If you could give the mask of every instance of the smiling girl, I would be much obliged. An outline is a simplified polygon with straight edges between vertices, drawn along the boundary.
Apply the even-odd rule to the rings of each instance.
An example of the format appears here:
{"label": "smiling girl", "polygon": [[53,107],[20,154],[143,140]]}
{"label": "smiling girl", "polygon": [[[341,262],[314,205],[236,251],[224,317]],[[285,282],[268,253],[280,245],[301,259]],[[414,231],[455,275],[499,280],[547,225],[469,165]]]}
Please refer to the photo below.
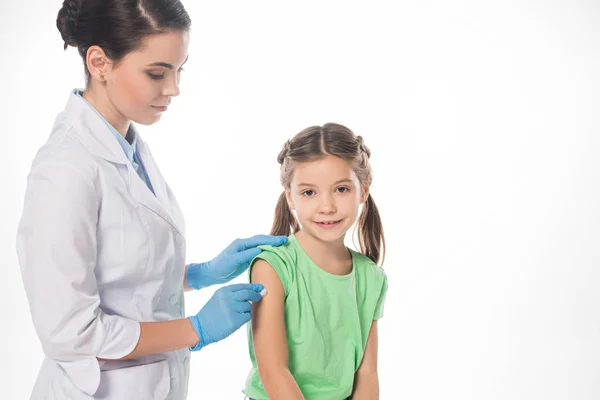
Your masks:
{"label": "smiling girl", "polygon": [[[377,366],[377,320],[382,317],[387,285],[386,275],[378,263],[383,257],[385,244],[382,225],[378,210],[369,191],[373,176],[369,163],[370,152],[361,138],[342,125],[330,123],[305,129],[285,144],[278,158],[281,168],[281,182],[284,190],[279,199],[271,235],[289,235],[289,242],[282,247],[260,246],[264,250],[252,263],[250,273],[251,281],[265,286],[269,294],[259,303],[253,305],[252,325],[249,329],[250,355],[253,367],[246,382],[244,393],[252,399],[299,399],[340,400],[349,398],[374,400],[379,398]],[[360,253],[347,248],[344,243],[348,231],[357,220]]]}

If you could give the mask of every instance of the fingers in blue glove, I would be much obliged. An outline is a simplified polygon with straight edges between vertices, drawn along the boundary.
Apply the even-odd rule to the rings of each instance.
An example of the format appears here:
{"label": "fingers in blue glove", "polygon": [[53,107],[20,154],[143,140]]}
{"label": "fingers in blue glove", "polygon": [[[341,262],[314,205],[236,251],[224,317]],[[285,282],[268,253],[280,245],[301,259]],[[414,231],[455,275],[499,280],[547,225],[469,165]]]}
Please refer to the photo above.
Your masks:
{"label": "fingers in blue glove", "polygon": [[218,289],[197,315],[188,317],[200,340],[197,344],[189,350],[196,351],[209,344],[222,340],[230,335],[251,319],[251,312],[252,306],[249,301],[258,301],[262,298],[261,294],[264,290],[263,284],[253,283],[251,284],[235,284]]}
{"label": "fingers in blue glove", "polygon": [[262,245],[280,246],[284,244],[288,241],[288,237],[286,236],[259,235],[256,235],[252,237],[247,239],[239,239],[235,240],[232,244],[236,252],[241,252],[245,250],[250,249]]}
{"label": "fingers in blue glove", "polygon": [[262,252],[262,250],[258,248],[251,248],[233,255],[233,259],[236,264],[245,264],[250,262],[251,261]]}
{"label": "fingers in blue glove", "polygon": [[186,277],[187,285],[192,288],[197,289],[227,282],[235,278],[248,269],[250,263],[262,250],[256,246],[266,245],[279,246],[287,242],[288,238],[284,236],[257,235],[247,239],[238,239],[234,241],[214,259],[210,261],[198,264],[189,264]]}
{"label": "fingers in blue glove", "polygon": [[[264,285],[263,285],[259,283],[252,283],[248,284],[244,283],[239,283],[241,284],[234,284],[226,286],[218,290],[227,290],[231,292],[232,293],[246,290],[250,291],[254,291],[255,293],[259,294],[265,290]],[[244,300],[235,299],[239,301],[243,301]]]}
{"label": "fingers in blue glove", "polygon": [[232,265],[237,265],[237,267],[227,276],[220,279],[224,281],[228,281],[235,278],[248,269],[252,260],[262,252],[262,250],[258,248],[250,248],[239,253],[235,253],[224,258],[223,262]]}
{"label": "fingers in blue glove", "polygon": [[255,292],[257,291],[246,289],[242,289],[244,290],[237,291],[233,293],[232,292],[233,298],[239,302],[249,302],[247,301],[257,302],[261,300],[263,296],[262,296],[260,292]]}
{"label": "fingers in blue glove", "polygon": [[239,302],[235,303],[233,307],[235,311],[241,314],[250,313],[252,309],[252,305],[247,301],[241,301],[243,302]]}

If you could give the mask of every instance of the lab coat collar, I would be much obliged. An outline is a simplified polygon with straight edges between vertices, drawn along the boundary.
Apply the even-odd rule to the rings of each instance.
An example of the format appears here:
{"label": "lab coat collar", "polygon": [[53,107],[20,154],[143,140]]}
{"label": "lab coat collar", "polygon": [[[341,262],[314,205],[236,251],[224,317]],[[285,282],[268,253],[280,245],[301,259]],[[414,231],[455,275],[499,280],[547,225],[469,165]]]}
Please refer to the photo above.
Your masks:
{"label": "lab coat collar", "polygon": [[[120,164],[128,164],[129,162],[119,143],[114,137],[107,124],[103,121],[101,116],[81,97],[76,94],[77,89],[74,89],[70,95],[64,113],[75,128],[74,133],[78,135],[85,147],[92,153],[110,162]],[[134,128],[130,124],[130,129]]]}
{"label": "lab coat collar", "polygon": [[129,128],[137,139],[137,146],[156,195],[154,195],[140,178],[107,125],[92,107],[81,97],[76,94],[76,88],[71,93],[64,112],[71,124],[75,127],[74,131],[88,151],[112,163],[126,166],[123,172],[128,171],[125,177],[131,195],[143,205],[155,213],[166,221],[183,236],[181,225],[175,221],[170,211],[170,200],[166,191],[166,184],[146,146],[137,133],[132,123]]}

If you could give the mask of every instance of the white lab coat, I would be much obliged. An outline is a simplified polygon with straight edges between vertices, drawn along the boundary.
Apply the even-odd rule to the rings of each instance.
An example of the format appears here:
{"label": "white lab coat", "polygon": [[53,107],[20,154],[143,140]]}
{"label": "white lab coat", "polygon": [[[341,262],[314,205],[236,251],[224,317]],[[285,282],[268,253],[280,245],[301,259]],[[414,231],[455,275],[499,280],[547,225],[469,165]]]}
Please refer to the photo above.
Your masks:
{"label": "white lab coat", "polygon": [[163,321],[184,317],[183,283],[185,259],[184,221],[179,207],[145,143],[138,137],[138,149],[156,194],[150,191],[129,162],[118,142],[104,122],[83,99],[72,93],[64,111],[58,115],[50,137],[34,159],[28,179],[23,212],[17,235],[17,251],[25,288],[34,325],[46,356],[31,395],[31,399],[145,399],[186,399],[189,369],[189,350],[185,349],[126,361],[98,361],[97,358],[117,359],[129,354],[136,346],[140,333],[139,321]]}

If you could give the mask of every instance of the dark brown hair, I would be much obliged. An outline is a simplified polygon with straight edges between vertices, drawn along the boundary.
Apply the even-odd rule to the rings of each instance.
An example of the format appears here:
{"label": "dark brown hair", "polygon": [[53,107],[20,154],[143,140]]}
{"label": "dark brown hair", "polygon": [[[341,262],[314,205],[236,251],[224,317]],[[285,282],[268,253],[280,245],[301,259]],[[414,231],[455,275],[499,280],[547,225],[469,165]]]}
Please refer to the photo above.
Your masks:
{"label": "dark brown hair", "polygon": [[[143,40],[150,35],[175,31],[182,31],[189,30],[191,23],[190,18],[180,0],[64,0],[63,5],[58,13],[56,23],[58,29],[64,42],[64,50],[69,46],[76,47],[85,64],[85,59],[89,48],[94,45],[101,47],[109,58],[116,62],[120,61],[129,53],[140,48]],[[90,80],[90,73],[85,65],[86,80]]]}
{"label": "dark brown hair", "polygon": [[[370,151],[363,141],[362,136],[357,136],[349,129],[343,125],[332,123],[328,123],[322,126],[314,126],[303,130],[285,143],[277,159],[281,166],[280,180],[283,187],[289,189],[292,180],[294,169],[296,163],[318,160],[330,155],[339,157],[347,161],[356,174],[362,187],[369,187],[372,182],[372,171],[369,163]],[[383,262],[385,251],[385,239],[381,220],[378,209],[370,193],[358,219],[358,237],[361,252],[376,263]],[[287,235],[300,231],[299,224],[289,207],[284,190],[277,203],[271,235]]]}

